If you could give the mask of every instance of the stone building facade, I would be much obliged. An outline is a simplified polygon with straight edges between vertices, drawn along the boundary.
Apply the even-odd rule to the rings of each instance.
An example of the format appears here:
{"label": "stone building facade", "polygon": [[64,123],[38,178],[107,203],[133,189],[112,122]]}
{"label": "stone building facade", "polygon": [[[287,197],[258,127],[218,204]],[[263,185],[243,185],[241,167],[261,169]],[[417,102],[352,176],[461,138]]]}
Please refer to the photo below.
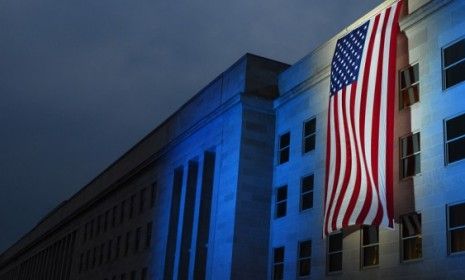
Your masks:
{"label": "stone building facade", "polygon": [[327,238],[322,238],[326,130],[330,64],[337,40],[394,2],[387,0],[292,66],[250,54],[245,55],[197,94],[174,114],[78,192],[42,219],[34,228],[0,256],[0,280],[23,279],[91,279],[114,280],[183,279],[461,279],[465,276],[465,180],[465,44],[465,0],[411,0],[406,3],[400,22],[401,33],[398,38],[395,143],[395,229],[390,230],[367,227],[350,227]]}

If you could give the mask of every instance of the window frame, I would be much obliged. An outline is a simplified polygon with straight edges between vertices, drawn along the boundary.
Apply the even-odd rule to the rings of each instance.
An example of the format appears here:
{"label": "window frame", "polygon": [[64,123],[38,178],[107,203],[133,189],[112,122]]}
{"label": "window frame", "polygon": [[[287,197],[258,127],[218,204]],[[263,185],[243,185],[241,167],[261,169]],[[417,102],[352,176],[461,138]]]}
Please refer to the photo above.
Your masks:
{"label": "window frame", "polygon": [[[272,250],[272,261],[271,274],[271,278],[272,280],[276,279],[275,276],[276,267],[278,266],[282,266],[282,271],[283,277],[280,279],[285,279],[284,275],[285,275],[285,253],[285,246],[283,245],[281,246],[273,247]],[[278,262],[275,262],[276,249],[277,251],[278,249],[282,249],[283,251],[283,256],[282,261]]]}
{"label": "window frame", "polygon": [[448,68],[446,69],[445,64],[445,49],[450,47],[455,44],[463,40],[465,40],[465,36],[462,36],[458,38],[441,47],[441,64],[442,84],[442,91],[446,91],[457,86],[462,83],[465,82],[465,79],[451,86],[447,87],[446,84],[446,70],[452,67],[457,65],[460,63],[465,62],[465,56],[461,59],[458,61],[446,67]]}
{"label": "window frame", "polygon": [[[413,131],[399,138],[399,176],[400,180],[406,180],[406,179],[414,177],[422,173],[421,168],[421,153],[422,149],[421,144],[421,135],[420,131]],[[403,140],[409,138],[407,137],[412,137],[417,134],[419,135],[419,151],[413,153],[405,156],[404,158],[403,154],[403,147],[402,143]],[[419,172],[412,175],[404,175],[404,160],[410,157],[416,157],[414,156],[419,155],[420,159],[420,168]]]}
{"label": "window frame", "polygon": [[457,205],[465,204],[465,201],[462,200],[462,201],[446,204],[446,229],[447,249],[447,254],[448,256],[461,255],[465,254],[465,249],[461,251],[453,252],[451,250],[451,232],[454,230],[465,228],[465,224],[461,225],[462,226],[457,226],[453,228],[450,228],[450,208]]}
{"label": "window frame", "polygon": [[[288,185],[282,185],[276,188],[275,187],[275,192],[274,215],[274,219],[279,219],[285,217],[287,214],[287,209],[288,191]],[[282,189],[285,188],[286,190],[286,197],[283,199],[282,200],[278,200],[278,194],[280,189]],[[284,215],[280,216],[278,216],[278,205],[280,204],[284,204],[285,206],[285,211]]]}
{"label": "window frame", "polygon": [[[341,260],[341,269],[339,270],[330,270],[329,262],[330,258],[330,254],[331,255],[341,254],[341,257],[343,261],[343,256],[344,244],[343,245],[344,234],[343,230],[339,230],[333,232],[327,236],[326,249],[326,273],[329,275],[341,273],[343,271],[342,267],[343,263]],[[330,251],[330,236],[335,235],[339,235],[337,234],[341,234],[341,241],[342,247],[341,245],[341,250],[334,251]]]}
{"label": "window frame", "polygon": [[[398,71],[398,81],[399,101],[399,110],[410,108],[421,101],[420,77],[420,68],[419,63],[420,62],[416,61],[411,63],[407,66],[403,68]],[[415,82],[409,85],[404,88],[402,88],[402,73],[408,70],[412,67],[413,68],[416,64],[418,68],[418,80]],[[403,101],[403,97],[402,90],[407,90],[412,87],[415,87],[413,86],[418,86],[418,101],[415,102],[407,106],[404,106]]]}
{"label": "window frame", "polygon": [[450,140],[447,139],[447,122],[455,118],[465,115],[465,111],[462,111],[454,115],[443,120],[444,140],[444,162],[445,166],[465,161],[465,157],[461,159],[451,162],[449,162],[449,156],[448,152],[449,152],[448,144],[455,141],[465,138],[465,133],[461,136],[454,138]]}
{"label": "window frame", "polygon": [[[300,178],[300,187],[299,206],[299,212],[303,212],[308,211],[311,209],[313,209],[314,191],[315,177],[314,173],[310,173],[310,174],[305,175]],[[303,196],[311,193],[312,195],[312,206],[308,208],[304,209],[303,208]],[[303,186],[304,178],[310,177],[311,175],[312,179],[312,189],[304,192],[303,190]]]}
{"label": "window frame", "polygon": [[[379,267],[380,259],[379,260],[380,253],[379,249],[380,249],[379,227],[380,226],[375,226],[371,225],[369,226],[365,225],[360,228],[361,233],[360,236],[360,257],[361,255],[360,262],[360,266],[362,270],[367,269]],[[377,253],[378,255],[378,263],[373,265],[365,265],[364,262],[364,257],[365,249],[370,247],[378,247]],[[376,243],[372,243],[365,245],[363,244],[364,234],[364,228],[366,227],[375,227],[377,231],[377,241]]]}
{"label": "window frame", "polygon": [[[312,251],[313,243],[311,239],[307,239],[299,241],[298,240],[297,247],[297,278],[302,279],[307,278],[311,276],[311,271],[312,271],[311,267],[312,261],[311,263],[312,257]],[[301,261],[305,261],[308,260],[310,261],[310,266],[308,275],[300,275],[300,273]],[[310,242],[310,254],[311,255],[302,257],[301,254],[301,244],[305,242]]]}
{"label": "window frame", "polygon": [[[317,124],[317,120],[316,116],[313,116],[303,121],[302,130],[302,154],[305,155],[315,151],[316,147],[316,134],[317,128],[316,130]],[[312,120],[315,120],[315,128],[314,132],[308,135],[305,135],[305,125]],[[305,142],[307,138],[311,138],[309,137],[314,137],[314,145],[313,149],[309,150],[310,151],[305,151]]]}
{"label": "window frame", "polygon": [[[288,130],[278,135],[278,141],[277,152],[278,150],[277,157],[277,164],[280,165],[287,163],[290,161],[290,156],[291,138],[291,134],[290,130]],[[285,147],[281,147],[281,139],[285,134],[289,134],[289,144],[286,146]],[[285,161],[281,162],[281,153],[287,149],[288,151],[288,156],[287,161]]]}
{"label": "window frame", "polygon": [[[402,263],[406,263],[419,261],[423,259],[423,226],[421,218],[422,214],[419,212],[411,212],[399,216],[399,222],[400,220],[399,227],[400,251],[400,259]],[[406,237],[403,236],[403,225],[402,221],[403,217],[407,216],[411,216],[409,215],[419,215],[420,217],[420,232],[419,234]],[[416,238],[421,238],[422,253],[421,257],[413,259],[405,259],[404,252],[404,241],[409,239],[413,239]]]}

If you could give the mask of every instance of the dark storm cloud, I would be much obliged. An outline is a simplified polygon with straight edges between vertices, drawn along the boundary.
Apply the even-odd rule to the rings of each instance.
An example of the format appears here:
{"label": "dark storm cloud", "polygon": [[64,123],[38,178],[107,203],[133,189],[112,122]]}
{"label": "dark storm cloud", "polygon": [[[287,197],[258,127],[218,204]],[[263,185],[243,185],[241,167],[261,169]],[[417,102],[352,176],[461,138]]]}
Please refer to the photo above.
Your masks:
{"label": "dark storm cloud", "polygon": [[381,0],[297,1],[268,0],[252,1],[178,1],[60,0],[8,0],[0,2],[0,120],[1,124],[0,181],[0,252],[35,225],[38,220],[60,202],[74,193],[201,88],[246,52],[250,52],[290,63],[294,62],[335,34],[342,28],[379,3]]}

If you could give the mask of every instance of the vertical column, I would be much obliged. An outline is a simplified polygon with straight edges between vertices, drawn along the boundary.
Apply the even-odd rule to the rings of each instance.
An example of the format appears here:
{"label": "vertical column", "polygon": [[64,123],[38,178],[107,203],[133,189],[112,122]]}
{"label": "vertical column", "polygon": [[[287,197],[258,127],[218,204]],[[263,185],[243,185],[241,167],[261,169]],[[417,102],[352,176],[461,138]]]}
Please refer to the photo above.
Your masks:
{"label": "vertical column", "polygon": [[164,278],[165,280],[172,279],[173,275],[173,271],[175,258],[176,246],[176,242],[178,230],[179,208],[182,188],[183,176],[183,170],[182,166],[175,169],[174,173],[172,194],[171,195],[171,207],[170,212],[168,234],[166,250],[165,257],[165,265]]}
{"label": "vertical column", "polygon": [[215,152],[205,152],[204,157],[204,161],[202,175],[202,179],[201,194],[197,234],[194,271],[194,279],[205,279],[206,271],[206,264],[208,252],[208,242],[210,230],[210,225],[211,209],[213,185],[214,180],[215,158]]}

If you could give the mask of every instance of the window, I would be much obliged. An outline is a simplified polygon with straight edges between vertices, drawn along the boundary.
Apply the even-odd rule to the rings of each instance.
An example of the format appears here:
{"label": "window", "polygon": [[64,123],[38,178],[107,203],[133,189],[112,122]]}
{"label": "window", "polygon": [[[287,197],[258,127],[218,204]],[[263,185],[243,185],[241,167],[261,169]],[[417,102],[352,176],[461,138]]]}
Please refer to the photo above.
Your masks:
{"label": "window", "polygon": [[151,186],[151,197],[150,206],[152,209],[155,204],[157,193],[157,182],[154,182]]}
{"label": "window", "polygon": [[115,227],[116,223],[117,210],[117,206],[114,206],[112,212],[112,219],[111,226],[114,227]]}
{"label": "window", "polygon": [[118,259],[119,258],[120,248],[121,239],[121,235],[117,236],[116,242],[115,255],[115,259]]}
{"label": "window", "polygon": [[110,240],[112,239],[108,240],[107,251],[107,261],[108,263],[111,259],[112,251],[112,240]]}
{"label": "window", "polygon": [[448,46],[443,49],[443,85],[444,89],[446,89],[461,82],[465,80],[465,38]]}
{"label": "window", "polygon": [[313,195],[314,179],[314,175],[312,174],[313,175],[306,176],[301,179],[301,188],[300,205],[300,209],[301,211],[312,208],[313,206]]}
{"label": "window", "polygon": [[379,230],[377,226],[362,226],[362,242],[361,246],[362,256],[362,267],[374,266],[379,264]]}
{"label": "window", "polygon": [[340,271],[342,270],[342,263],[343,241],[343,234],[342,230],[337,232],[333,233],[328,236],[327,251],[327,269],[328,273]]}
{"label": "window", "polygon": [[287,186],[283,186],[278,188],[277,187],[276,197],[275,214],[275,218],[279,218],[285,216],[287,211]]}
{"label": "window", "polygon": [[451,163],[465,158],[465,114],[460,115],[445,121],[446,139],[445,145],[446,151],[446,163]]}
{"label": "window", "polygon": [[315,149],[316,126],[316,118],[314,118],[305,122],[304,121],[303,134],[303,152],[304,154],[309,152]]}
{"label": "window", "polygon": [[120,280],[126,280],[126,274],[124,273],[123,272],[120,276]]}
{"label": "window", "polygon": [[460,203],[462,204],[457,204],[448,206],[448,224],[447,222],[448,230],[448,248],[449,253],[455,253],[465,251],[465,203]]}
{"label": "window", "polygon": [[93,248],[92,261],[92,269],[95,268],[97,256],[96,257],[97,253],[97,247],[95,247]]}
{"label": "window", "polygon": [[103,242],[100,246],[100,252],[99,265],[102,265],[103,263],[104,252],[104,248],[105,244]]}
{"label": "window", "polygon": [[151,246],[152,227],[152,222],[148,222],[150,223],[147,223],[146,230],[146,242],[145,247],[148,248]]}
{"label": "window", "polygon": [[134,209],[135,199],[135,195],[131,195],[130,200],[129,218],[132,218],[133,216]]}
{"label": "window", "polygon": [[136,230],[134,248],[134,252],[135,252],[139,251],[140,240],[141,236],[141,227],[138,227]]}
{"label": "window", "polygon": [[82,244],[83,242],[84,244],[87,240],[87,234],[89,225],[87,222],[84,227],[83,236]]}
{"label": "window", "polygon": [[299,277],[303,277],[310,276],[311,268],[311,255],[312,245],[311,240],[309,240],[305,241],[299,242],[298,255],[298,275]]}
{"label": "window", "polygon": [[100,232],[101,229],[102,215],[99,215],[97,219],[96,234],[96,236],[98,236]]}
{"label": "window", "polygon": [[124,199],[121,203],[120,210],[120,224],[123,224],[124,220],[125,209],[125,205],[126,201]]}
{"label": "window", "polygon": [[127,256],[128,255],[129,247],[130,240],[131,236],[131,232],[130,231],[126,233],[126,239],[125,243],[124,256]]}
{"label": "window", "polygon": [[290,132],[287,132],[279,137],[279,151],[278,156],[279,164],[282,164],[289,161],[290,151]]}
{"label": "window", "polygon": [[83,269],[83,264],[84,254],[82,253],[80,254],[79,269],[79,273],[81,273]]}
{"label": "window", "polygon": [[131,271],[131,273],[130,276],[131,274],[130,278],[131,280],[135,280],[136,278],[136,271],[132,270],[134,271]]}
{"label": "window", "polygon": [[420,173],[421,170],[420,165],[420,133],[416,133],[400,139],[401,141],[401,165],[400,163],[401,169],[401,173],[402,179]]}
{"label": "window", "polygon": [[284,273],[284,247],[273,248],[273,274],[272,279],[275,280],[279,280],[283,279]]}
{"label": "window", "polygon": [[147,278],[147,269],[148,268],[144,267],[141,272],[141,280],[146,280]]}
{"label": "window", "polygon": [[417,213],[413,213],[401,216],[401,244],[402,248],[401,253],[401,259],[404,261],[418,259],[422,257],[422,246],[421,215]]}
{"label": "window", "polygon": [[92,219],[90,223],[90,229],[89,240],[93,238],[94,228],[94,219]]}
{"label": "window", "polygon": [[141,191],[140,189],[140,198],[139,209],[139,213],[142,213],[144,209],[145,205],[145,194],[146,190],[144,187]]}
{"label": "window", "polygon": [[104,232],[106,232],[108,227],[109,211],[108,209],[105,213],[104,222]]}
{"label": "window", "polygon": [[401,104],[401,109],[405,107],[411,106],[413,104],[419,101],[419,75],[418,64],[413,65],[405,69],[400,71],[400,93],[401,95],[400,100]]}

